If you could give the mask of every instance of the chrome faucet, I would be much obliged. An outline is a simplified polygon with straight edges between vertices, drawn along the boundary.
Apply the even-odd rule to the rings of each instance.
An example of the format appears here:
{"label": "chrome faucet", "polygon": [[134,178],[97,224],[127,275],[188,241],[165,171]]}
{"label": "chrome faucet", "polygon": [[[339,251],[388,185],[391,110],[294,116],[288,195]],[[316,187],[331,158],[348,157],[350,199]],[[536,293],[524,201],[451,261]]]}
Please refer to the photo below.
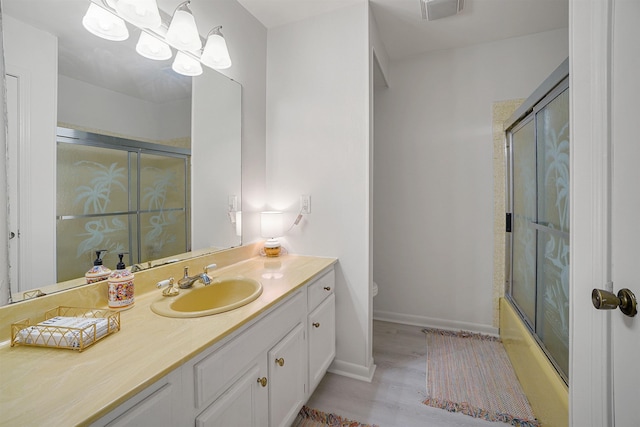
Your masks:
{"label": "chrome faucet", "polygon": [[203,273],[192,276],[189,276],[188,271],[188,267],[184,267],[184,275],[178,282],[178,286],[182,289],[186,289],[192,287],[196,281],[201,281],[204,285],[208,285],[211,283],[211,279],[207,273],[209,268],[215,268],[217,264],[211,264],[203,268]]}

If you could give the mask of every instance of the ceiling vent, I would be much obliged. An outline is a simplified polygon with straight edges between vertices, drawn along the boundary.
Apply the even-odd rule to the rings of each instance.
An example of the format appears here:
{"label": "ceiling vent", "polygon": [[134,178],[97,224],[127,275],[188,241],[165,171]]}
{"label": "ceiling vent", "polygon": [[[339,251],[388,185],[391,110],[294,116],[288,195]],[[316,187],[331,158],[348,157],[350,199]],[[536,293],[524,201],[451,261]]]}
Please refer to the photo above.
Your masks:
{"label": "ceiling vent", "polygon": [[422,12],[422,19],[430,21],[455,15],[464,9],[464,0],[420,0]]}

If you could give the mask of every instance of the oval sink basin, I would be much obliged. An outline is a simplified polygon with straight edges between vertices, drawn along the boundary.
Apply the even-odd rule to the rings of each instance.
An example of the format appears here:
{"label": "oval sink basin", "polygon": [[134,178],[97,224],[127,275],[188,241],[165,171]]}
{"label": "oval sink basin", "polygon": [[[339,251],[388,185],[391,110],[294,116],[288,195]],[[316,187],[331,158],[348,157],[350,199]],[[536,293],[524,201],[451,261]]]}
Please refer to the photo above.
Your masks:
{"label": "oval sink basin", "polygon": [[262,286],[260,282],[252,279],[240,277],[213,279],[210,285],[188,290],[181,290],[181,295],[175,297],[165,297],[161,300],[154,302],[151,306],[152,311],[163,316],[174,317],[201,317],[229,311],[245,305],[257,299],[262,294]]}

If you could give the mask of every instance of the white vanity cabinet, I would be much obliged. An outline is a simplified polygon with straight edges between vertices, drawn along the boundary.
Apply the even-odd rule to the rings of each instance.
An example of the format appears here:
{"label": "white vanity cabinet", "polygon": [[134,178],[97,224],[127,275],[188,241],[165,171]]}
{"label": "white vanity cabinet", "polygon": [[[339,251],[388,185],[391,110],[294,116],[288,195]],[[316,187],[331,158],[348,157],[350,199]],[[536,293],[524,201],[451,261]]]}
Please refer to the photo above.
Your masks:
{"label": "white vanity cabinet", "polygon": [[[262,389],[267,385],[266,378],[261,376],[266,370],[266,360],[262,357],[249,367],[224,393],[196,417],[195,427],[232,426],[258,427],[264,425],[268,411],[267,391]],[[264,381],[264,387],[260,381]]]}
{"label": "white vanity cabinet", "polygon": [[335,321],[335,274],[333,268],[308,285],[308,319],[307,323],[309,364],[308,369],[308,381],[309,385],[308,396],[311,395],[324,375],[335,356],[335,342],[336,338]]}
{"label": "white vanity cabinet", "polygon": [[269,427],[286,427],[291,425],[305,401],[307,357],[305,334],[305,323],[300,322],[290,333],[268,352],[269,374]]}
{"label": "white vanity cabinet", "polygon": [[136,395],[116,409],[92,424],[94,426],[122,427],[127,426],[153,427],[163,425],[179,425],[182,418],[180,412],[182,408],[174,406],[174,402],[180,397],[180,371],[174,371]]}
{"label": "white vanity cabinet", "polygon": [[231,426],[287,426],[291,424],[305,400],[307,361],[305,330],[306,304],[306,288],[299,291],[280,306],[220,348],[200,357],[193,363],[188,363],[194,367],[185,373],[184,382],[192,382],[196,385],[194,395],[196,427]]}
{"label": "white vanity cabinet", "polygon": [[292,424],[301,408],[325,373],[335,354],[335,322],[334,269],[330,268],[317,276],[306,286],[300,288],[273,309],[244,325],[230,335],[194,357],[149,388],[135,396],[93,424],[101,426],[194,425],[198,427],[232,426],[255,427],[285,427]]}

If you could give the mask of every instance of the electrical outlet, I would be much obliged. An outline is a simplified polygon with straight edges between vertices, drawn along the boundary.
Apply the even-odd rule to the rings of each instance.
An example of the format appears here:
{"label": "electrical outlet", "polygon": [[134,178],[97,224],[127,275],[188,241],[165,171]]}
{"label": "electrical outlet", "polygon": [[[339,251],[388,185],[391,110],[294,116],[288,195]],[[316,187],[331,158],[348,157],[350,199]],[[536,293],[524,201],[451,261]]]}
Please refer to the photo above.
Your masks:
{"label": "electrical outlet", "polygon": [[311,212],[311,200],[310,195],[301,195],[300,198],[300,210],[302,214],[310,214]]}

